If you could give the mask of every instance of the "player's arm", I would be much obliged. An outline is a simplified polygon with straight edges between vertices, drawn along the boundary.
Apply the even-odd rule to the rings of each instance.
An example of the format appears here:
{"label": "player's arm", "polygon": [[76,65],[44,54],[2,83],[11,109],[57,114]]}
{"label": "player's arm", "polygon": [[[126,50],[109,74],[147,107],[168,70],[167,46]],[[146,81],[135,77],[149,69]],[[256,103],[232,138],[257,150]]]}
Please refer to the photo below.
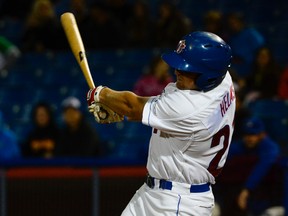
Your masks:
{"label": "player's arm", "polygon": [[116,112],[127,117],[130,120],[142,121],[142,115],[143,109],[145,104],[149,98],[147,97],[141,97],[130,91],[116,91],[108,88],[104,88],[101,92],[100,97],[100,102],[106,105]]}
{"label": "player's arm", "polygon": [[88,92],[87,97],[88,105],[89,105],[94,102],[103,104],[105,105],[115,112],[122,116],[126,116],[129,120],[137,121],[141,121],[142,119],[142,114],[144,107],[145,104],[149,98],[150,97],[141,97],[130,91],[116,91],[106,87],[104,88],[99,88],[99,87],[95,89],[92,89]]}

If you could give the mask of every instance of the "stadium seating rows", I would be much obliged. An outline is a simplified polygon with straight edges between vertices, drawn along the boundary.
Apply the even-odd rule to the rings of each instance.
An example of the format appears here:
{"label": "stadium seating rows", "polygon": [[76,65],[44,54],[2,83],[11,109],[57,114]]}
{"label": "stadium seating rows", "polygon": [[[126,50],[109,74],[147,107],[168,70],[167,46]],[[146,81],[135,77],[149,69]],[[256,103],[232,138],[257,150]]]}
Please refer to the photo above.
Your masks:
{"label": "stadium seating rows", "polygon": [[[79,98],[82,103],[86,104],[85,97],[88,87],[80,69],[70,51],[60,53],[45,53],[41,54],[29,53],[24,54],[13,68],[7,72],[0,73],[0,109],[3,113],[9,126],[18,134],[20,140],[24,138],[27,129],[31,126],[30,115],[33,106],[36,102],[44,100],[52,104],[55,110],[57,121],[61,124],[61,103],[64,98],[68,96],[75,96]],[[135,82],[150,62],[153,56],[159,53],[159,50],[131,50],[127,51],[115,50],[117,51],[93,52],[87,54],[94,80],[96,85],[101,84],[106,85],[118,90],[131,90]],[[102,125],[96,124],[92,116],[87,114],[87,107],[83,105],[82,109],[85,114],[91,123],[94,124],[101,137],[107,144],[107,151],[112,155],[135,157],[139,154],[144,154],[149,140],[150,128],[136,123],[126,122],[110,125]],[[288,141],[288,103],[284,101],[266,100],[264,101],[258,101],[250,105],[252,112],[262,118],[267,124],[267,128],[271,135],[284,146]],[[139,142],[139,146],[134,144]]]}
{"label": "stadium seating rows", "polygon": [[[133,151],[142,151],[140,144],[138,150],[132,147],[138,145],[130,145],[132,141],[142,143],[147,143],[150,131],[142,126],[138,126],[138,131],[135,123],[126,122],[119,124],[102,126],[96,125],[92,116],[88,115],[85,98],[88,87],[80,69],[70,51],[61,53],[25,53],[14,66],[8,71],[3,71],[0,75],[0,110],[4,113],[5,119],[11,129],[15,130],[18,135],[20,141],[24,138],[27,131],[31,125],[31,112],[33,105],[40,101],[45,101],[50,103],[54,108],[57,121],[61,124],[61,103],[63,99],[69,96],[75,96],[80,99],[83,105],[82,110],[92,124],[94,124],[103,140],[108,143],[108,151],[115,155],[124,156],[129,155],[128,150]],[[96,85],[103,84],[118,90],[132,90],[133,86],[135,82],[150,62],[151,58],[159,52],[152,50],[133,50],[124,52],[117,50],[118,51],[97,52],[93,52],[87,54],[92,74]],[[134,157],[137,155],[130,154]],[[116,149],[117,153],[113,153]]]}
{"label": "stadium seating rows", "polygon": [[[218,10],[224,13],[235,12],[242,12],[245,16],[245,20],[249,26],[256,27],[267,39],[268,44],[272,46],[278,60],[283,63],[287,64],[288,58],[288,46],[287,42],[288,30],[285,26],[288,18],[287,9],[288,11],[288,5],[286,0],[277,0],[272,3],[268,0],[223,0],[218,1],[212,0],[190,1],[192,0],[183,0],[179,1],[172,1],[179,10],[186,16],[191,19],[194,29],[199,30],[203,28],[203,15],[210,10]],[[11,19],[3,17],[0,23],[0,34],[8,38],[17,45],[21,47],[21,36],[23,32],[24,25],[22,21],[23,20]],[[55,6],[55,10],[58,17],[69,7],[69,0],[60,0]],[[151,16],[156,18],[158,14],[158,9],[159,1],[149,1]],[[128,2],[132,4],[136,1],[130,0]],[[89,0],[86,2],[94,2]]]}

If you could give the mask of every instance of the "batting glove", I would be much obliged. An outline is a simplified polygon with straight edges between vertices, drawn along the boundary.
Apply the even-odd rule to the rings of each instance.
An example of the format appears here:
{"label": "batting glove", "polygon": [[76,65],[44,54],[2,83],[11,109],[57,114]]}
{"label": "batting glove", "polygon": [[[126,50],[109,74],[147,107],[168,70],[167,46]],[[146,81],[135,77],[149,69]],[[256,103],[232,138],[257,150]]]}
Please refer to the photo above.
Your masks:
{"label": "batting glove", "polygon": [[106,87],[100,86],[96,87],[98,88],[91,89],[88,91],[87,96],[88,109],[90,113],[91,113],[94,115],[95,119],[98,123],[106,124],[123,121],[124,120],[124,116],[122,116],[117,113],[107,106],[98,101],[100,100],[99,98],[101,90]]}
{"label": "batting glove", "polygon": [[103,104],[98,102],[95,103],[89,106],[88,107],[90,113],[93,113],[94,116],[96,121],[99,123],[103,124],[107,124],[111,123],[120,122],[124,120],[124,116],[122,116],[117,113],[110,108]]}
{"label": "batting glove", "polygon": [[88,106],[90,106],[96,102],[99,102],[100,98],[99,100],[100,93],[104,87],[100,85],[101,86],[99,86],[96,88],[90,89],[87,94],[87,100]]}

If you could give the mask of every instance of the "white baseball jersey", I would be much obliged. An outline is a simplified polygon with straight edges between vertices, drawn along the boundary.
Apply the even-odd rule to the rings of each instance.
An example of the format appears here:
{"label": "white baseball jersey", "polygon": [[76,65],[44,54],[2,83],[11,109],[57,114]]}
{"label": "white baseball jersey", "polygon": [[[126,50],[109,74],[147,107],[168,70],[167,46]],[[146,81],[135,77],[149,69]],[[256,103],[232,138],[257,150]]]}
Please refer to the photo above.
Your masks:
{"label": "white baseball jersey", "polygon": [[152,127],[152,135],[150,140],[149,153],[147,167],[149,174],[155,178],[190,184],[201,184],[209,182],[215,184],[215,178],[225,163],[233,132],[233,124],[235,109],[235,96],[232,79],[228,72],[220,85],[213,89],[207,92],[196,91],[192,90],[180,90],[176,87],[176,83],[168,84],[161,95],[149,99],[144,108],[143,113],[142,123]]}

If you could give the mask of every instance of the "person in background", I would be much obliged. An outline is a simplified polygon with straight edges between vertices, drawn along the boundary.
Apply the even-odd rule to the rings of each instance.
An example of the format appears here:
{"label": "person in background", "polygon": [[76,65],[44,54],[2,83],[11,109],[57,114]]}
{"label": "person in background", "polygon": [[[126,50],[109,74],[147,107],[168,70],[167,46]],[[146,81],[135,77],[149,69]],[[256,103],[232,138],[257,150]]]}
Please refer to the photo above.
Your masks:
{"label": "person in background", "polygon": [[0,160],[6,160],[13,159],[21,157],[21,153],[19,145],[16,134],[8,128],[5,124],[3,115],[1,111],[0,112]]}
{"label": "person in background", "polygon": [[[222,178],[218,182],[222,187],[226,188],[226,191],[218,191],[222,198],[218,200],[222,203],[221,210],[224,216],[229,215],[242,216],[256,213],[256,211],[264,211],[264,209],[260,210],[260,207],[257,206],[257,199],[251,198],[257,193],[257,189],[268,176],[269,173],[280,157],[280,147],[267,133],[263,122],[259,117],[251,116],[243,121],[243,134],[242,139],[232,142],[228,155],[226,168],[223,172]],[[231,191],[228,186],[232,184]],[[265,193],[269,193],[268,189]],[[271,184],[271,189],[273,185]]]}
{"label": "person in background", "polygon": [[246,97],[248,101],[257,99],[272,99],[277,97],[280,77],[283,70],[280,66],[276,61],[273,54],[271,49],[266,46],[262,46],[264,47],[259,48],[256,53],[252,63],[251,71],[249,75],[246,79],[246,87],[245,87],[247,95]]}
{"label": "person in background", "polygon": [[26,51],[41,52],[54,50],[60,50],[68,47],[67,40],[64,33],[59,21],[56,16],[52,2],[48,0],[38,0],[33,2],[34,3],[29,14],[26,19],[22,37],[21,40],[21,50]]}
{"label": "person in background", "polygon": [[148,73],[143,74],[135,84],[134,87],[133,92],[141,96],[155,96],[162,93],[163,89],[167,86],[166,85],[174,80],[172,75],[170,74],[169,70],[169,66],[164,62],[160,56],[157,56],[152,59],[150,66],[148,70]]}
{"label": "person in background", "polygon": [[231,47],[233,51],[233,62],[231,67],[237,75],[241,78],[245,78],[249,74],[252,62],[254,58],[256,52],[260,47],[264,45],[265,41],[264,37],[256,28],[248,26],[244,19],[244,15],[240,13],[233,12],[228,14],[226,18],[228,30],[226,34],[227,38],[227,42]]}
{"label": "person in background", "polygon": [[278,144],[267,135],[264,124],[261,120],[255,117],[246,120],[244,124],[244,133],[243,140],[237,144],[231,145],[228,158],[234,156],[238,154],[253,154],[258,157],[258,161],[254,168],[253,172],[251,172],[249,176],[245,182],[241,191],[238,197],[237,202],[241,209],[246,209],[250,193],[256,186],[262,178],[266,175],[268,171],[271,167],[276,161],[280,155],[280,150]]}
{"label": "person in background", "polygon": [[59,144],[59,129],[55,122],[52,108],[49,104],[42,102],[38,102],[35,106],[32,111],[32,117],[33,127],[31,131],[29,132],[25,141],[22,145],[22,156],[26,157],[51,158],[56,156],[57,152],[57,148]]}
{"label": "person in background", "polygon": [[63,121],[64,125],[60,130],[60,140],[59,157],[94,157],[100,155],[100,140],[98,135],[94,129],[86,120],[81,110],[80,111],[81,103],[78,98],[74,97],[69,97],[64,100],[62,104],[63,114]]}

